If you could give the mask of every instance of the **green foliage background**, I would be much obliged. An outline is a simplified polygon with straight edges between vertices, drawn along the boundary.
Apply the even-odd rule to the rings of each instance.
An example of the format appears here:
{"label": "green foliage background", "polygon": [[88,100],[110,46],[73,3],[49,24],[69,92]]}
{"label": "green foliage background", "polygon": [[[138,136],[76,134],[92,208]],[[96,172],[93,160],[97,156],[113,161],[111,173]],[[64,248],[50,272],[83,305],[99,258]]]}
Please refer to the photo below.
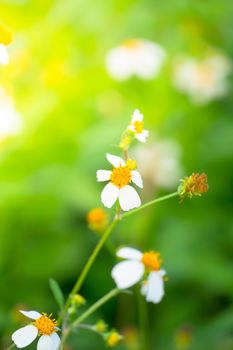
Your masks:
{"label": "green foliage background", "polygon": [[[9,68],[0,67],[0,83],[12,92],[18,109],[24,117],[26,128],[22,135],[0,144],[0,327],[3,349],[9,344],[11,332],[27,321],[17,315],[19,307],[56,313],[56,307],[49,288],[48,279],[53,276],[60,284],[64,292],[68,294],[98,238],[86,226],[86,212],[99,204],[102,185],[96,183],[95,170],[106,167],[105,152],[117,152],[115,146],[134,108],[139,108],[145,115],[147,128],[161,137],[175,139],[181,144],[183,151],[182,161],[187,174],[197,171],[208,173],[210,188],[208,195],[180,204],[176,199],[162,203],[127,219],[118,226],[112,238],[116,245],[127,244],[143,249],[155,249],[161,251],[170,280],[166,285],[166,295],[160,305],[148,305],[149,317],[149,330],[153,341],[152,350],[177,350],[174,338],[177,330],[184,326],[191,326],[193,340],[189,348],[197,350],[233,350],[233,299],[232,256],[233,251],[232,188],[233,178],[232,157],[233,153],[232,140],[233,128],[232,105],[232,92],[223,100],[199,107],[191,104],[187,97],[174,90],[171,79],[172,59],[179,53],[201,56],[208,45],[222,49],[230,58],[233,54],[233,34],[232,30],[233,6],[229,0],[169,0],[165,1],[149,0],[84,0],[0,0],[0,18],[14,31],[14,40],[10,48],[14,62]],[[160,43],[167,50],[168,58],[159,76],[150,81],[141,81],[135,78],[123,83],[114,82],[107,74],[105,68],[105,57],[108,50],[129,37],[140,37]],[[105,249],[89,274],[82,291],[90,304],[114,286],[110,273],[115,261]],[[93,320],[101,317],[120,331],[132,326],[137,333],[137,309],[135,297],[123,296],[105,306]],[[104,349],[105,345],[99,337],[82,331],[71,342],[72,349]],[[119,349],[141,350],[141,346],[130,342],[120,345]]]}

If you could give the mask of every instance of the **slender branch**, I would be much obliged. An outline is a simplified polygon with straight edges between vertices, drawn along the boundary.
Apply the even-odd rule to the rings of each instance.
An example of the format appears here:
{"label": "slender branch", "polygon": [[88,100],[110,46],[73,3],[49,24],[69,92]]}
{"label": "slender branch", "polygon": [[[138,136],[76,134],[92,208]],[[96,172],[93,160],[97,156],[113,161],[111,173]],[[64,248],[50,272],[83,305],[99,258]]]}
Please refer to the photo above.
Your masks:
{"label": "slender branch", "polygon": [[137,208],[123,214],[122,213],[122,218],[126,217],[135,213],[147,207],[159,202],[169,199],[173,197],[175,197],[179,195],[178,192],[174,192],[174,193],[169,194],[162,197],[160,197],[148,202]]}
{"label": "slender branch", "polygon": [[108,301],[114,297],[121,292],[123,291],[117,288],[112,290],[100,299],[95,303],[78,318],[72,323],[71,328],[72,329],[76,327],[88,317],[92,314],[99,308]]}
{"label": "slender branch", "polygon": [[70,303],[70,298],[73,294],[77,293],[80,289],[86,276],[95,260],[99,252],[106,241],[110,235],[115,226],[118,220],[114,219],[103,235],[95,248],[92,253],[83,269],[81,274],[77,280],[70,294],[70,296],[67,300],[64,308],[60,317],[60,319],[62,319],[66,313],[69,307]]}
{"label": "slender branch", "polygon": [[15,344],[13,342],[9,347],[4,350],[10,350],[14,348],[15,346]]}

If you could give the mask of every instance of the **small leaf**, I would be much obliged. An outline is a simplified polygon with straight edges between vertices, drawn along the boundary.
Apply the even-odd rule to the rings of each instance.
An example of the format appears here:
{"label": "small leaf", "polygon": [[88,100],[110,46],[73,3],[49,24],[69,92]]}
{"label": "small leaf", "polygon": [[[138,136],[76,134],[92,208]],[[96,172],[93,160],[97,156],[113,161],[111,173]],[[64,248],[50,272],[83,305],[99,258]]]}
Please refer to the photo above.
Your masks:
{"label": "small leaf", "polygon": [[49,280],[49,284],[54,297],[60,308],[62,310],[64,306],[64,297],[60,287],[58,283],[54,279],[50,278]]}

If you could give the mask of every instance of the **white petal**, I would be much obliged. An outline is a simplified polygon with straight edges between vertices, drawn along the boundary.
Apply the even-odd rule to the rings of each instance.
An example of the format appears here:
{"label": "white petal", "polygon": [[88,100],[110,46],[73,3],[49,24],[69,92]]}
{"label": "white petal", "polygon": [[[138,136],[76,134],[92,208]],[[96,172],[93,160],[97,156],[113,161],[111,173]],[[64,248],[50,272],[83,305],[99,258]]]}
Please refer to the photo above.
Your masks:
{"label": "white petal", "polygon": [[60,339],[60,338],[56,332],[55,332],[51,334],[50,337],[52,340],[54,348],[53,346],[53,348],[54,350],[58,350],[60,345],[61,340]]}
{"label": "white petal", "polygon": [[144,266],[141,262],[137,261],[130,260],[128,261],[123,261],[114,266],[114,267],[111,274],[118,288],[123,289],[129,288],[138,282],[139,282],[142,277],[144,273]]}
{"label": "white petal", "polygon": [[119,190],[119,202],[122,209],[122,210],[127,211],[128,211],[134,208],[140,207],[141,203],[140,197],[139,196],[135,189],[131,186],[130,185],[126,185]]}
{"label": "white petal", "polygon": [[35,311],[26,311],[20,310],[21,313],[25,316],[31,319],[35,320],[41,317],[42,316],[39,312]]}
{"label": "white petal", "polygon": [[147,281],[143,281],[143,283],[141,287],[141,294],[144,296],[146,296],[148,289],[148,282]]}
{"label": "white petal", "polygon": [[113,184],[110,181],[104,188],[101,194],[101,200],[105,207],[106,206],[107,208],[111,208],[116,201],[118,197],[119,191],[118,187],[117,187]]}
{"label": "white petal", "polygon": [[112,171],[106,170],[98,170],[97,173],[97,181],[106,181],[110,180],[110,178]]}
{"label": "white petal", "polygon": [[136,137],[138,141],[145,143],[146,142],[146,138],[144,134],[142,133],[139,133],[135,134],[135,136]]}
{"label": "white petal", "polygon": [[134,111],[131,122],[133,123],[137,121],[142,122],[143,120],[143,113],[142,115],[138,109],[134,110]]}
{"label": "white petal", "polygon": [[148,283],[146,295],[146,299],[148,302],[159,303],[162,299],[164,295],[164,281],[162,276],[161,275],[160,271],[156,272],[151,272],[149,275],[148,279]]}
{"label": "white petal", "polygon": [[27,346],[32,343],[37,336],[38,332],[38,329],[34,326],[33,325],[29,325],[19,329],[12,334],[12,340],[18,348],[23,348]]}
{"label": "white petal", "polygon": [[123,247],[117,251],[117,257],[121,257],[120,258],[133,260],[140,261],[143,255],[139,250],[133,248],[127,247]]}
{"label": "white petal", "polygon": [[6,45],[0,44],[0,64],[1,64],[5,65],[9,63],[9,58],[7,50],[5,46]]}
{"label": "white petal", "polygon": [[106,158],[107,156],[107,159],[114,167],[125,166],[125,164],[124,160],[120,157],[107,153]]}
{"label": "white petal", "polygon": [[138,171],[132,170],[134,171],[131,171],[132,178],[132,182],[136,184],[138,187],[143,188],[143,183],[140,173]]}
{"label": "white petal", "polygon": [[52,336],[44,335],[42,336],[41,336],[38,342],[37,346],[37,350],[53,350],[55,349],[53,341],[51,337]]}

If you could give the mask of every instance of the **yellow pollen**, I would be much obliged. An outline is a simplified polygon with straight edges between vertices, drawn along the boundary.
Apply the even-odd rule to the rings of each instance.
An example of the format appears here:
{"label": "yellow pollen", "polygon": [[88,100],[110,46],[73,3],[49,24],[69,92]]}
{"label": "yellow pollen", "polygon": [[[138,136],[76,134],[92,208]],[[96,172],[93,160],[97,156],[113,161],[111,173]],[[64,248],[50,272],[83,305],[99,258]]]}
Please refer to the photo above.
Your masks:
{"label": "yellow pollen", "polygon": [[119,166],[121,167],[114,168],[111,175],[110,179],[113,184],[119,188],[121,188],[125,186],[131,182],[131,172],[129,167],[127,166]]}
{"label": "yellow pollen", "polygon": [[37,328],[39,332],[40,335],[50,335],[54,332],[56,332],[56,329],[57,323],[55,319],[50,319],[51,315],[49,316],[48,316],[45,314],[42,315],[42,316],[35,320],[34,324]]}
{"label": "yellow pollen", "polygon": [[144,123],[140,121],[136,121],[133,123],[134,127],[136,133],[142,133],[144,125]]}
{"label": "yellow pollen", "polygon": [[145,252],[143,255],[141,260],[142,262],[146,267],[149,271],[156,271],[160,270],[160,268],[162,261],[160,257],[160,254],[156,252],[152,251],[148,252]]}

